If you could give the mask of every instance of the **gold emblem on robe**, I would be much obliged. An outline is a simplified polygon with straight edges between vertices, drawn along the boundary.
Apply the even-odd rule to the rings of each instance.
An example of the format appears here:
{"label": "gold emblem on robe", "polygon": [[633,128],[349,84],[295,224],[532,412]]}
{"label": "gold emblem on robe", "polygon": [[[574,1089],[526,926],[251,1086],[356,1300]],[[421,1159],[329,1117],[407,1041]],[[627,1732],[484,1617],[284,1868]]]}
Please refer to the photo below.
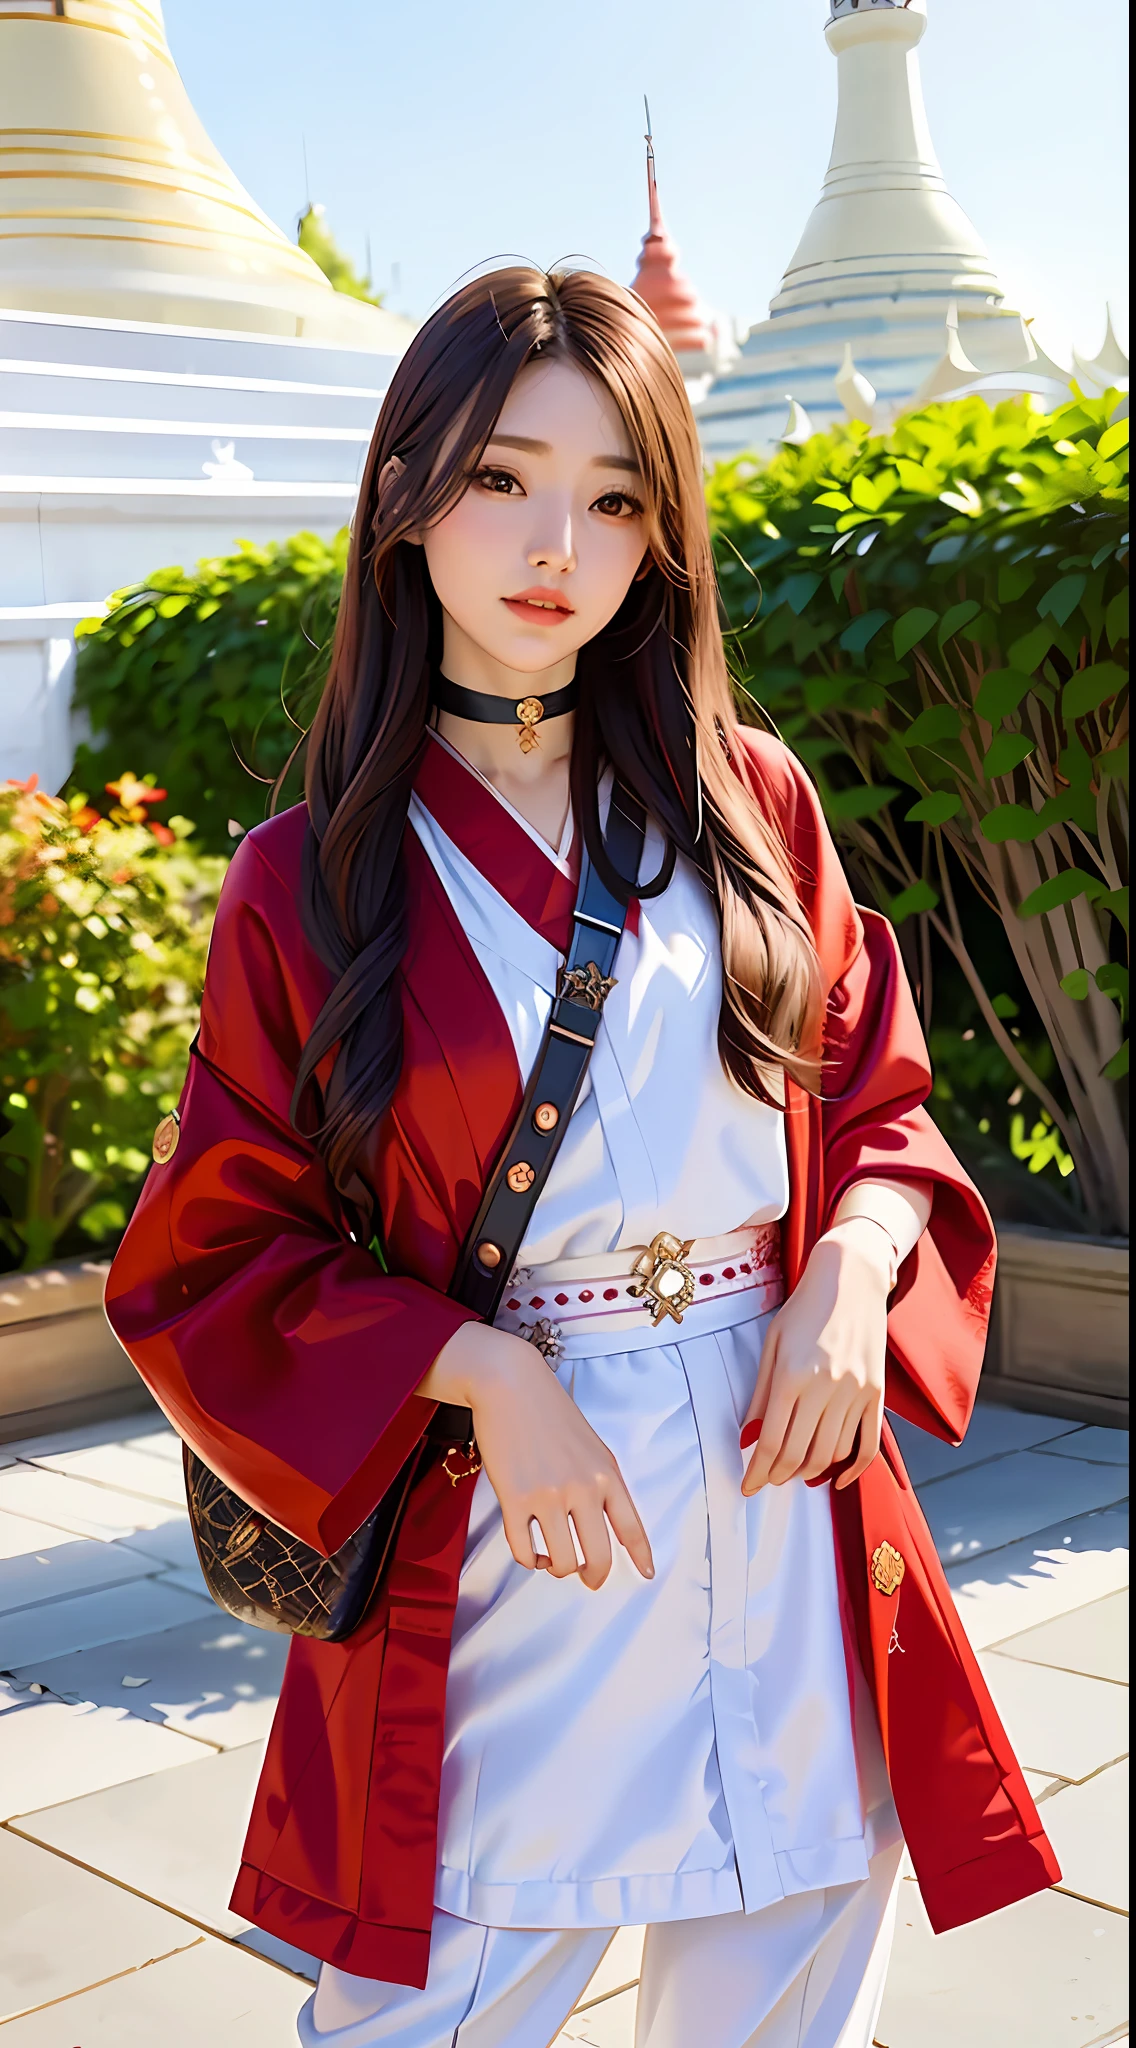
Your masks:
{"label": "gold emblem on robe", "polygon": [[152,1157],[155,1163],[161,1165],[167,1163],[176,1150],[180,1136],[180,1118],[176,1109],[163,1118],[156,1127],[152,1142]]}
{"label": "gold emblem on robe", "polygon": [[680,1241],[671,1233],[664,1231],[656,1234],[650,1245],[635,1262],[632,1270],[639,1278],[628,1288],[632,1296],[643,1299],[646,1306],[654,1309],[654,1326],[658,1327],[667,1314],[680,1325],[685,1311],[695,1299],[695,1283],[693,1273],[684,1262],[695,1240]]}
{"label": "gold emblem on robe", "polygon": [[874,1586],[883,1595],[890,1596],[896,1593],[905,1574],[906,1564],[900,1552],[885,1540],[879,1544],[873,1552],[871,1560],[871,1575]]}

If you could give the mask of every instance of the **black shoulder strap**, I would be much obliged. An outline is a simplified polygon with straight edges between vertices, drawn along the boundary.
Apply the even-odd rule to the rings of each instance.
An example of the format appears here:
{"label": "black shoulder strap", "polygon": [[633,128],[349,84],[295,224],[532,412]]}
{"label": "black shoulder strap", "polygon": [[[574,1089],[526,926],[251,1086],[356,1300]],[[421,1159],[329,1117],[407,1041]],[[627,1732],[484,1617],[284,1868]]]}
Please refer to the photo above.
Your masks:
{"label": "black shoulder strap", "polygon": [[[571,944],[546,1032],[514,1125],[487,1186],[458,1263],[450,1294],[492,1322],[510,1277],[534,1208],[555,1158],[587,1072],[629,906],[615,897],[602,880],[584,849]],[[645,836],[646,816],[641,802],[617,781],[613,789],[604,847],[617,874],[637,878]]]}

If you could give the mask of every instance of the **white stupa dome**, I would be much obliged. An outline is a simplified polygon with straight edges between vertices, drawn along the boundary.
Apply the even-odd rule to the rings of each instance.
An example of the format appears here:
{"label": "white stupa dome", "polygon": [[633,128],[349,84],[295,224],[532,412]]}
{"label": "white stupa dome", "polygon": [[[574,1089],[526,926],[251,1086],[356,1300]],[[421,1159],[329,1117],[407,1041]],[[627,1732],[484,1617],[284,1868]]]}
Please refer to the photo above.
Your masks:
{"label": "white stupa dome", "polygon": [[[1071,372],[1047,358],[1020,313],[1009,305],[989,253],[973,225],[949,192],[933,148],[922,95],[917,50],[926,28],[926,0],[831,0],[825,37],[838,63],[838,110],[833,147],[824,185],[765,320],[751,329],[734,361],[717,376],[696,409],[704,448],[711,459],[751,450],[764,452],[793,432],[786,419],[792,401],[818,429],[850,415],[884,427],[913,404],[983,389],[994,399],[1031,390],[1049,406],[1066,399]],[[1101,356],[1075,366],[1083,389],[1127,381],[1127,362],[1109,326]]]}

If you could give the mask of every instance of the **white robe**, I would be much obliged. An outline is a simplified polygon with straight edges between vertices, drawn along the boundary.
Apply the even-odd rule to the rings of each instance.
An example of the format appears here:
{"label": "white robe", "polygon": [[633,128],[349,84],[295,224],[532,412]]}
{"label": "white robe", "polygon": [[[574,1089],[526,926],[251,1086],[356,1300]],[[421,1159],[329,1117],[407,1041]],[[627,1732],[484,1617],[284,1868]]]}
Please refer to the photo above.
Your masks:
{"label": "white robe", "polygon": [[[754,1911],[784,1896],[865,1879],[870,1855],[899,1837],[866,1685],[856,1683],[856,1743],[839,1611],[829,1491],[795,1481],[744,1500],[739,1432],[753,1389],[765,1325],[747,1295],[695,1302],[674,1332],[584,1329],[567,1339],[557,1377],[615,1456],[652,1544],[657,1575],[644,1582],[617,1544],[611,1576],[599,1592],[517,1566],[506,1544],[497,1501],[484,1472],[477,1483],[456,1614],[448,1685],[436,1905],[454,1916],[496,1928],[596,1928]],[[530,1225],[520,1263],[545,1278],[559,1263],[646,1245],[659,1229],[702,1239],[784,1214],[789,1190],[781,1115],[745,1096],[724,1076],[716,1045],[722,969],[716,915],[698,875],[681,860],[667,892],[641,904],[638,934],[624,933],[586,1085]],[[507,1018],[523,1078],[528,1076],[543,1034],[562,957],[508,905],[414,798],[409,815]],[[659,847],[648,838],[642,874],[656,871]]]}

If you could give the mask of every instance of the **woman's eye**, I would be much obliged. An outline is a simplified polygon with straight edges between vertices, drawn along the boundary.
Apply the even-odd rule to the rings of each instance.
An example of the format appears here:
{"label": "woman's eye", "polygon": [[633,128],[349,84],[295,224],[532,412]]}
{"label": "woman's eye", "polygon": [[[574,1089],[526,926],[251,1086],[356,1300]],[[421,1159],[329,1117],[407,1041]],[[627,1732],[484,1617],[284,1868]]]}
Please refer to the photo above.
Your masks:
{"label": "woman's eye", "polygon": [[477,472],[477,480],[484,489],[500,495],[511,495],[520,489],[519,481],[508,472],[487,468]]}
{"label": "woman's eye", "polygon": [[633,516],[641,512],[642,508],[637,501],[622,491],[613,491],[604,494],[594,502],[593,509],[608,517],[624,517]]}

